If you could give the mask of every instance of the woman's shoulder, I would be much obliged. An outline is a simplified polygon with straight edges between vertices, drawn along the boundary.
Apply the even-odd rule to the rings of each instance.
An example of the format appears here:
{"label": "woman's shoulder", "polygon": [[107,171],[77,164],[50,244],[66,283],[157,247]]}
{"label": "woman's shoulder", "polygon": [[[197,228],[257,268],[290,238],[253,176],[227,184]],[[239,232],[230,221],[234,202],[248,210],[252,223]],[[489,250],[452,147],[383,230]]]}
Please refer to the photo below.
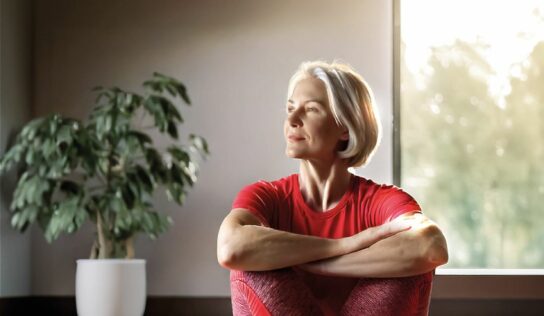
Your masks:
{"label": "woman's shoulder", "polygon": [[368,226],[375,226],[380,225],[402,214],[413,211],[421,210],[421,208],[417,201],[408,193],[401,188],[393,184],[377,183],[369,179],[365,179],[364,181],[361,181],[361,194],[358,201],[369,216]]}
{"label": "woman's shoulder", "polygon": [[357,176],[359,179],[359,191],[367,197],[378,197],[385,196],[389,197],[394,196],[400,196],[409,194],[401,188],[393,184],[383,183],[378,183],[371,179],[362,177],[361,176]]}

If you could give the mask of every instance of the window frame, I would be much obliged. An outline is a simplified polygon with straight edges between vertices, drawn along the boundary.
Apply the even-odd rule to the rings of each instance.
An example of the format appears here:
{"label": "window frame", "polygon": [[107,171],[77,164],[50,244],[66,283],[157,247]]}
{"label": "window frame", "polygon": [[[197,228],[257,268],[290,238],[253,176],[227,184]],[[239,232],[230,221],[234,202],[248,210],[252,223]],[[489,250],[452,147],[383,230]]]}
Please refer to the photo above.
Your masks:
{"label": "window frame", "polygon": [[[442,299],[544,299],[544,269],[471,269],[437,268],[433,283],[432,298]],[[401,94],[400,90],[401,78],[400,74],[401,56],[401,17],[400,10],[401,0],[393,0],[393,84],[393,116],[392,151],[393,183],[400,188],[401,180],[401,143],[400,132],[401,122],[400,118]]]}

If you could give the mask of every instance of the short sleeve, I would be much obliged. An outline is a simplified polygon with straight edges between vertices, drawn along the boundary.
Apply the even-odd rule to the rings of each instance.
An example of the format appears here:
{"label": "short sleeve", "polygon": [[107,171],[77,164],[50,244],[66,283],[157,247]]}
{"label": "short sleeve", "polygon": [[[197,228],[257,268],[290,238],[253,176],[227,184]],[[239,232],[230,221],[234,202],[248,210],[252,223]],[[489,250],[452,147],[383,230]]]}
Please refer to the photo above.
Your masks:
{"label": "short sleeve", "polygon": [[270,227],[270,223],[277,205],[277,188],[272,184],[266,181],[261,180],[252,184],[248,185],[241,189],[235,198],[232,204],[232,209],[239,208],[243,208],[249,210],[253,215],[257,216],[263,225]]}
{"label": "short sleeve", "polygon": [[399,216],[406,213],[416,211],[421,211],[420,207],[413,197],[398,187],[391,185],[381,185],[379,189],[375,193],[372,199],[372,204],[371,209],[373,213],[372,220],[372,226],[378,226],[390,221]]}

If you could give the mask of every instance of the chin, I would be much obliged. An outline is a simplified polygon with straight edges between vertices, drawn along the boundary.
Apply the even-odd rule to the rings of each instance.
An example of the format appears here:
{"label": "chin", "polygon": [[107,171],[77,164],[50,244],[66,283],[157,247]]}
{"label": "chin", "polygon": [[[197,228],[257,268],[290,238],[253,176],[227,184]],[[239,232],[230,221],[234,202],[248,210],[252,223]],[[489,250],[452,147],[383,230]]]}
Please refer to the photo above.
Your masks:
{"label": "chin", "polygon": [[302,153],[294,152],[286,152],[285,154],[288,158],[299,159],[305,159],[306,156]]}
{"label": "chin", "polygon": [[286,149],[285,154],[288,158],[300,158],[300,153],[295,152],[287,150]]}

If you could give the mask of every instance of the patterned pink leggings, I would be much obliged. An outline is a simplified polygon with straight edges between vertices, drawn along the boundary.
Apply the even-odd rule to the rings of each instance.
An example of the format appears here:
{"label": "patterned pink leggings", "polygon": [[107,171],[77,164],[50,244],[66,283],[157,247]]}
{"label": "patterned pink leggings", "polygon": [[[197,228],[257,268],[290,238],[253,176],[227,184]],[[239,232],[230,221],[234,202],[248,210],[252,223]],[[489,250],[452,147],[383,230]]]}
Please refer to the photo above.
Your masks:
{"label": "patterned pink leggings", "polygon": [[434,271],[415,276],[399,278],[370,278],[352,279],[356,284],[348,294],[345,302],[339,311],[327,311],[313,295],[311,291],[296,272],[291,267],[277,270],[258,272],[254,272],[231,270],[230,274],[232,307],[234,316],[248,316],[253,315],[264,316],[287,315],[291,316],[306,315],[378,315],[382,316],[393,315],[427,315]]}

